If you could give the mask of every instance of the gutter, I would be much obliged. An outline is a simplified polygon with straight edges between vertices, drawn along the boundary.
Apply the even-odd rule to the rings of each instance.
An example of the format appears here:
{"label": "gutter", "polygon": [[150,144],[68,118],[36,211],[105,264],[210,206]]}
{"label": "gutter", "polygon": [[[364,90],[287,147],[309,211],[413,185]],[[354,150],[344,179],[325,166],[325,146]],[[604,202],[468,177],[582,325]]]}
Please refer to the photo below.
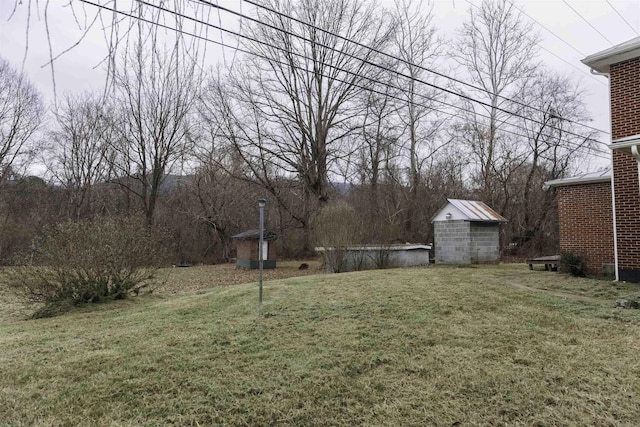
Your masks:
{"label": "gutter", "polygon": [[590,72],[592,75],[601,76],[606,77],[604,78],[610,79],[610,74],[608,73],[596,71],[595,69],[591,68],[590,67]]}

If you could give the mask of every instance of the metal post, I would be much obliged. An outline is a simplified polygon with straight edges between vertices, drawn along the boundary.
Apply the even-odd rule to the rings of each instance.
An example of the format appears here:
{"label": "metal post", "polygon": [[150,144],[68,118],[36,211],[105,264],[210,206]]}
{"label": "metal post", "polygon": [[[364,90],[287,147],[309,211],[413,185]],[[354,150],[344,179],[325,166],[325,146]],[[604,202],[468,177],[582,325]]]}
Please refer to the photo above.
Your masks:
{"label": "metal post", "polygon": [[258,199],[259,209],[260,213],[259,226],[259,287],[259,314],[262,315],[263,302],[263,265],[264,255],[263,251],[264,241],[264,208],[266,204],[266,199]]}

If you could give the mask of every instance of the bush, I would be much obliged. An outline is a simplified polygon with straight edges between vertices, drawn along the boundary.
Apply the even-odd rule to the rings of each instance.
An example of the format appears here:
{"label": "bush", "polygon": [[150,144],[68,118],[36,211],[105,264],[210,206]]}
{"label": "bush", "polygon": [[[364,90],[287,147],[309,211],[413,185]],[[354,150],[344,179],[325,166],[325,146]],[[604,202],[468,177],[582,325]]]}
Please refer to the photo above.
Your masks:
{"label": "bush", "polygon": [[159,233],[152,233],[138,218],[99,218],[94,220],[75,223],[63,223],[46,230],[38,240],[34,253],[28,255],[29,265],[24,265],[13,270],[11,283],[27,301],[46,304],[36,315],[44,315],[64,311],[64,307],[84,303],[98,302],[107,299],[124,299],[131,293],[135,294],[148,285],[156,266],[164,261],[163,252],[157,238]]}
{"label": "bush", "polygon": [[396,266],[391,260],[391,250],[383,246],[380,250],[376,251],[374,257],[374,262],[377,269],[383,269],[392,268]]}
{"label": "bush", "polygon": [[579,277],[585,277],[585,259],[580,255],[573,252],[562,252],[560,259],[560,265],[561,271],[568,273],[572,276]]}
{"label": "bush", "polygon": [[347,252],[345,249],[349,246],[360,242],[361,238],[361,226],[359,218],[354,209],[345,202],[340,201],[326,206],[320,212],[314,222],[314,241],[316,245],[325,249],[322,253],[323,259],[325,264],[330,271],[338,273],[344,271],[348,268]]}

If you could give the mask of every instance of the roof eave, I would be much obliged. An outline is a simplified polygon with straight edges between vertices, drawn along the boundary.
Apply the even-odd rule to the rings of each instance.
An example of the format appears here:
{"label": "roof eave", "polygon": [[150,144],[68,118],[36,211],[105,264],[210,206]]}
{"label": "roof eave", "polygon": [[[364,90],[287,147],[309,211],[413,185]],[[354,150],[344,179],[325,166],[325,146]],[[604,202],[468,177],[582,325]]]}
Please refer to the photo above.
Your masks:
{"label": "roof eave", "polygon": [[614,64],[638,57],[640,56],[640,37],[637,37],[628,41],[613,47],[594,54],[584,58],[581,62],[589,67],[596,72],[608,74],[610,71],[610,66]]}
{"label": "roof eave", "polygon": [[[636,157],[633,153],[633,146],[637,151],[640,146],[640,134],[627,137],[613,140],[611,144],[608,147],[613,150],[626,152]],[[638,158],[639,163],[640,162],[640,158]]]}
{"label": "roof eave", "polygon": [[584,178],[578,178],[572,179],[572,178],[553,180],[545,182],[545,186],[552,187],[559,187],[576,185],[596,183],[604,183],[612,181],[610,176],[600,176],[602,177]]}

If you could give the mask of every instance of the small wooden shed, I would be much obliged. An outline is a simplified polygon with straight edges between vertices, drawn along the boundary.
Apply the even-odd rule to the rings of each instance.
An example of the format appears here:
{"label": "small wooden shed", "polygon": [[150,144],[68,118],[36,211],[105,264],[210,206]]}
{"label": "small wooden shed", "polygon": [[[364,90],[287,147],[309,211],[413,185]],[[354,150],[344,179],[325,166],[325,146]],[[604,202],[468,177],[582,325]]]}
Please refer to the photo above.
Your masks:
{"label": "small wooden shed", "polygon": [[448,199],[448,203],[437,212],[432,219],[434,227],[435,263],[452,264],[464,264],[495,263],[499,261],[500,255],[500,241],[499,236],[500,224],[508,221],[481,201]]}
{"label": "small wooden shed", "polygon": [[[259,253],[260,231],[257,229],[245,231],[231,237],[236,241],[236,266],[241,268],[254,269],[259,269]],[[277,238],[276,234],[265,230],[263,237],[264,244],[263,251],[264,256],[263,263],[263,268],[268,269],[276,268],[276,245],[273,243]]]}

